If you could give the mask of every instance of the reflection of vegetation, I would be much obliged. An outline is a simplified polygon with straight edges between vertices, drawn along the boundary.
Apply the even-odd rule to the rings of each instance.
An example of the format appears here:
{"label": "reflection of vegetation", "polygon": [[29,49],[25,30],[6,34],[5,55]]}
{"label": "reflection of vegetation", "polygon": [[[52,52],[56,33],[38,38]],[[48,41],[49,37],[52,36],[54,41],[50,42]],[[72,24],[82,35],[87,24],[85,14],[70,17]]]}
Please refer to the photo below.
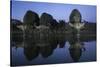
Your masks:
{"label": "reflection of vegetation", "polygon": [[[25,45],[24,50],[24,55],[26,56],[27,60],[31,61],[32,60],[36,58],[38,56],[39,52],[39,51],[38,47],[34,46],[28,46],[26,47]],[[31,45],[31,44],[30,43],[30,45]],[[33,43],[33,45],[34,45],[34,44]]]}
{"label": "reflection of vegetation", "polygon": [[85,50],[84,45],[85,44],[81,42],[79,38],[78,40],[76,37],[71,40],[69,40],[70,47],[69,48],[70,56],[72,57],[73,61],[77,62],[77,60],[78,62],[82,54],[82,50]]}
{"label": "reflection of vegetation", "polygon": [[[70,47],[69,49],[70,53],[71,56],[74,61],[78,61],[82,53],[83,45],[83,43],[81,42],[95,40],[96,38],[96,33],[93,32],[96,32],[96,24],[94,23],[87,23],[85,24],[83,29],[80,32],[80,38],[81,39],[77,40],[77,35],[76,37],[77,31],[75,28],[73,28],[67,23],[63,20],[59,20],[58,23],[50,14],[44,13],[40,16],[40,19],[38,15],[38,14],[34,12],[29,10],[30,11],[27,11],[23,19],[23,23],[18,20],[14,19],[11,20],[11,44],[13,43],[15,44],[11,46],[22,47],[24,48],[24,54],[29,61],[31,61],[31,60],[36,58],[40,53],[42,57],[46,58],[52,55],[55,48],[56,50],[58,44],[60,48],[63,48],[65,46],[65,42],[68,41],[69,41]],[[70,23],[74,24],[75,23],[80,23],[81,21],[81,14],[79,12],[77,13],[77,10],[74,10],[70,17]],[[18,44],[21,43],[24,42],[24,44]],[[73,16],[77,15],[76,16],[76,17]],[[74,14],[75,12],[76,14]]]}
{"label": "reflection of vegetation", "polygon": [[[19,40],[23,37],[19,36],[21,35],[15,34],[20,37],[17,37],[13,36],[12,42],[13,42],[16,44],[11,46],[19,47],[23,47],[24,49],[24,55],[26,56],[27,60],[31,61],[32,60],[36,58],[36,56],[37,58],[40,53],[43,58],[47,58],[53,54],[54,49],[58,48],[57,47],[58,44],[60,48],[63,48],[65,46],[65,42],[68,41],[70,45],[69,52],[70,50],[70,54],[74,61],[78,61],[81,56],[82,52],[82,51],[84,48],[84,44],[81,42],[95,40],[95,37],[93,36],[87,36],[91,34],[89,34],[85,35],[85,37],[78,39],[76,39],[76,37],[73,33],[67,34],[70,36],[59,34],[55,34],[53,33],[46,35],[47,34],[46,32],[41,34],[44,36],[40,37],[39,33],[41,32],[34,32],[34,33],[28,36],[28,35],[26,36],[24,40]],[[24,46],[23,44],[17,44],[22,42],[23,42],[24,42]],[[50,33],[50,32],[51,31],[47,32]]]}

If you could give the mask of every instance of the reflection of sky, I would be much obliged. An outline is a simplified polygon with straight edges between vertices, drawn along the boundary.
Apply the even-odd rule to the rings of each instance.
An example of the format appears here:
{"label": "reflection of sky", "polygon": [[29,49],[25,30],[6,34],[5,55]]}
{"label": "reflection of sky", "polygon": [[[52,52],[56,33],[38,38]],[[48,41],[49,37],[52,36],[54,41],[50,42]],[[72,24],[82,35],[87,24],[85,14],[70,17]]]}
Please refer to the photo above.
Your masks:
{"label": "reflection of sky", "polygon": [[[25,56],[24,53],[24,49],[22,48],[17,48],[17,50],[13,48],[12,49],[12,60],[13,64],[21,65],[34,64],[42,64],[46,63],[44,64],[48,63],[46,64],[50,63],[48,64],[53,63],[64,63],[73,62],[71,55],[70,57],[69,48],[70,45],[67,41],[66,44],[64,48],[57,48],[54,50],[52,55],[51,55],[47,58],[43,58],[40,54],[34,59],[32,61],[28,61]],[[80,56],[79,62],[94,61],[96,60],[96,42],[95,41],[92,41],[88,42],[84,42],[86,50],[87,51],[83,51],[81,57]]]}
{"label": "reflection of sky", "polygon": [[21,20],[22,22],[23,18],[23,17],[27,10],[31,10],[34,11],[39,14],[39,16],[44,12],[51,14],[55,19],[60,20],[61,19],[67,21],[69,20],[69,16],[72,10],[76,8],[77,9],[79,10],[82,15],[82,18],[87,21],[94,22],[96,22],[96,6],[91,6],[87,5],[89,6],[85,5],[84,6],[80,5],[76,5],[62,4],[52,4],[48,3],[34,2],[28,2],[16,1],[12,1],[12,18]]}

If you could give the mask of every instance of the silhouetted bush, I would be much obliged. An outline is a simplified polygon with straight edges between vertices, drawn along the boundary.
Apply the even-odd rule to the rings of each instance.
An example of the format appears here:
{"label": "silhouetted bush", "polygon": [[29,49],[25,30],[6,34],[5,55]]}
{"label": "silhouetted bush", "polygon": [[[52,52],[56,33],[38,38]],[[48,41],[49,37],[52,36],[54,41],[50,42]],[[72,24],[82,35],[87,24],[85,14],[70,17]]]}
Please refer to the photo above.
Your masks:
{"label": "silhouetted bush", "polygon": [[50,28],[53,29],[57,29],[58,22],[54,19],[53,20],[50,24]]}
{"label": "silhouetted bush", "polygon": [[40,25],[50,26],[50,24],[53,20],[53,18],[50,14],[44,13],[43,13],[40,18]]}
{"label": "silhouetted bush", "polygon": [[30,25],[34,26],[34,25],[38,26],[39,24],[39,18],[38,14],[30,10],[28,10],[25,15],[23,19],[24,24],[26,25]]}
{"label": "silhouetted bush", "polygon": [[76,9],[72,10],[72,11],[69,18],[69,22],[73,24],[79,22],[81,22],[82,18],[81,14],[80,13],[77,9]]}
{"label": "silhouetted bush", "polygon": [[11,19],[10,21],[10,25],[11,31],[18,31],[22,29],[20,29],[16,26],[24,24],[19,20],[15,19]]}
{"label": "silhouetted bush", "polygon": [[66,24],[64,20],[59,20],[59,29],[64,30],[65,30],[65,26]]}

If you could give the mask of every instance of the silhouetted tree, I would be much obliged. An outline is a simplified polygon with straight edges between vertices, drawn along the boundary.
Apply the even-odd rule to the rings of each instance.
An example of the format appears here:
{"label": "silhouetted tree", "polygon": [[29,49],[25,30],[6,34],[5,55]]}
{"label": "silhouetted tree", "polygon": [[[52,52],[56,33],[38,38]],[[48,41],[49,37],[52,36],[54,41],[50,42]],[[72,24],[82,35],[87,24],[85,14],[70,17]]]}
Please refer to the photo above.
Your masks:
{"label": "silhouetted tree", "polygon": [[69,18],[69,22],[73,24],[76,23],[80,23],[82,19],[82,17],[80,13],[77,9],[76,9],[72,10],[72,11]]}
{"label": "silhouetted tree", "polygon": [[58,22],[54,19],[53,20],[50,24],[50,27],[52,30],[55,29],[53,30],[57,29]]}
{"label": "silhouetted tree", "polygon": [[10,22],[16,25],[21,25],[23,23],[19,20],[15,19],[11,19]]}
{"label": "silhouetted tree", "polygon": [[39,18],[38,14],[30,10],[28,10],[25,15],[23,19],[24,25],[34,26],[33,27],[40,25],[39,24]]}
{"label": "silhouetted tree", "polygon": [[11,19],[10,22],[10,27],[11,31],[21,31],[21,29],[20,29],[16,26],[24,24],[19,20],[15,19]]}
{"label": "silhouetted tree", "polygon": [[59,29],[63,31],[65,30],[65,28],[66,24],[64,20],[59,20]]}
{"label": "silhouetted tree", "polygon": [[50,14],[44,13],[43,13],[40,18],[40,25],[50,26],[50,24],[53,20],[53,18]]}

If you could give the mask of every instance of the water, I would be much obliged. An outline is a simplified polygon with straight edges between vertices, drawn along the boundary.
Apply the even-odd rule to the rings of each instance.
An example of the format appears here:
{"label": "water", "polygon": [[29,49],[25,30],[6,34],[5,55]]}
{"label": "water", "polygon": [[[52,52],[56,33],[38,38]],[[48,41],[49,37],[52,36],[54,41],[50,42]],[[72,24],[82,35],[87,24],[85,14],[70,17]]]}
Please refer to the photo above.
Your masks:
{"label": "water", "polygon": [[76,36],[75,38],[75,35],[67,33],[68,34],[64,33],[63,35],[61,34],[55,34],[57,35],[53,34],[54,35],[50,34],[47,35],[44,33],[40,35],[41,34],[33,34],[37,36],[33,36],[31,35],[29,36],[24,39],[20,36],[17,33],[15,38],[15,34],[11,42],[11,64],[12,66],[29,65],[33,65],[46,64],[63,63],[68,63],[79,62],[83,62],[96,61],[96,37],[94,33],[90,35],[91,34],[84,35],[80,35],[80,37],[78,40]]}

